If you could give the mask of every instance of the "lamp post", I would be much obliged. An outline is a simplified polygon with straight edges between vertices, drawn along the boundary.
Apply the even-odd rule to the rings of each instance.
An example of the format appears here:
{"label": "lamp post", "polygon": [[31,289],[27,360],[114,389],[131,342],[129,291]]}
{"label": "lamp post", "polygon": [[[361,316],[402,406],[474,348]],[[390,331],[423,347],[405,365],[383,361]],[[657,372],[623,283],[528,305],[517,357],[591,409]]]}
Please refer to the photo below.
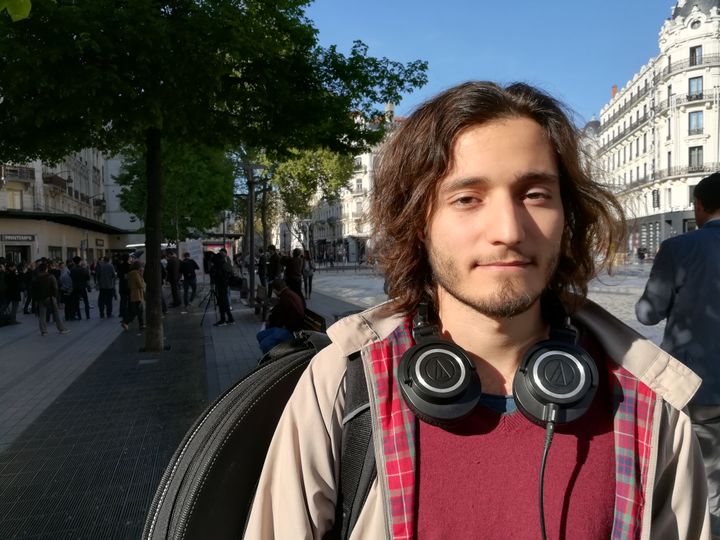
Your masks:
{"label": "lamp post", "polygon": [[248,189],[248,209],[246,234],[248,235],[248,240],[247,245],[250,264],[248,280],[249,291],[248,296],[248,305],[252,306],[254,302],[255,279],[254,264],[255,245],[254,238],[255,234],[254,221],[255,187],[256,181],[254,175],[254,170],[262,170],[266,167],[258,164],[246,163],[242,163],[246,174]]}

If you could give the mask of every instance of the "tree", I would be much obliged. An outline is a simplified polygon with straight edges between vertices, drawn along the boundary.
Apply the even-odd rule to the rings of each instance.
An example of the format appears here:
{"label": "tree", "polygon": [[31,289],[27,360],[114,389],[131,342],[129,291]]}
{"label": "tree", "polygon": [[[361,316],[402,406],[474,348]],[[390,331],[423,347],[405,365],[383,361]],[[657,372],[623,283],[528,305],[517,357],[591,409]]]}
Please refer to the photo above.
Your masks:
{"label": "tree", "polygon": [[13,22],[14,21],[18,21],[27,18],[31,10],[31,0],[0,0],[0,13],[6,9]]}
{"label": "tree", "polygon": [[[166,238],[177,241],[186,237],[193,231],[202,231],[216,226],[220,220],[219,215],[233,206],[234,165],[223,150],[202,145],[191,145],[176,143],[163,145],[163,197],[165,209],[161,226]],[[142,219],[146,215],[147,189],[144,148],[134,148],[125,153],[125,161],[122,169],[116,180],[123,188],[120,194],[121,205],[127,211]]]}
{"label": "tree", "polygon": [[0,18],[0,159],[10,161],[44,160],[57,161],[72,152],[91,147],[114,153],[128,146],[145,146],[147,187],[147,212],[145,217],[147,302],[145,349],[157,351],[163,348],[160,302],[160,244],[163,237],[162,160],[161,141],[221,146],[245,144],[279,154],[288,148],[324,147],[349,152],[378,141],[383,135],[368,122],[381,113],[375,107],[386,102],[398,102],[401,94],[425,83],[426,63],[417,61],[404,64],[368,56],[366,47],[358,41],[347,56],[317,44],[317,32],[302,10],[309,0],[205,0],[146,1],[112,0],[35,0],[29,18],[16,23]]}
{"label": "tree", "polygon": [[[331,204],[339,198],[341,189],[347,187],[353,172],[353,157],[341,154],[324,149],[313,150],[296,150],[291,153],[292,157],[276,165],[274,171],[271,182],[278,190],[286,223],[293,224],[310,216],[314,202],[320,197],[326,200]],[[291,231],[302,242],[301,229]]]}

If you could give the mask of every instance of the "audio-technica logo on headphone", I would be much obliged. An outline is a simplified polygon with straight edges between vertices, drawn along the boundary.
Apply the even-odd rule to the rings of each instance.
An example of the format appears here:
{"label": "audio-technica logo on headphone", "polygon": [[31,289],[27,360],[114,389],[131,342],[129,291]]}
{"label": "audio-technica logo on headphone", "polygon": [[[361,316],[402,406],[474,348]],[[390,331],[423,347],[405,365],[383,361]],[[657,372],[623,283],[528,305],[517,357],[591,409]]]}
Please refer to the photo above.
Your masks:
{"label": "audio-technica logo on headphone", "polygon": [[434,356],[429,358],[426,364],[425,371],[429,379],[430,379],[437,383],[442,384],[451,380],[455,374],[455,367],[453,362],[446,358]]}
{"label": "audio-technica logo on headphone", "polygon": [[569,386],[573,385],[575,378],[575,371],[572,364],[566,359],[562,357],[555,357],[548,361],[545,367],[544,373],[546,381],[551,385],[558,388],[566,388]]}

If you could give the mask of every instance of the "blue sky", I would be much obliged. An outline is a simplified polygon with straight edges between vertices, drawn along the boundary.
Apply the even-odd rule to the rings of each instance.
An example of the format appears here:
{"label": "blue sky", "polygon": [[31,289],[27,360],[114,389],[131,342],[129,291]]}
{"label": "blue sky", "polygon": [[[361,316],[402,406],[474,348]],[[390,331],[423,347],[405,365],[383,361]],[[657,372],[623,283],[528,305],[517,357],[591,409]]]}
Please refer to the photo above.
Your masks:
{"label": "blue sky", "polygon": [[428,60],[428,85],[403,99],[396,109],[396,114],[405,115],[424,100],[452,85],[469,79],[487,79],[501,82],[524,81],[541,87],[560,99],[577,113],[576,123],[583,125],[609,101],[613,83],[620,88],[651,58],[659,54],[658,35],[665,20],[670,17],[674,0],[514,0],[507,1],[471,0],[316,0],[305,12],[318,29],[321,45],[337,44],[342,51],[347,52],[355,38],[368,44],[372,55],[405,62],[416,59]]}

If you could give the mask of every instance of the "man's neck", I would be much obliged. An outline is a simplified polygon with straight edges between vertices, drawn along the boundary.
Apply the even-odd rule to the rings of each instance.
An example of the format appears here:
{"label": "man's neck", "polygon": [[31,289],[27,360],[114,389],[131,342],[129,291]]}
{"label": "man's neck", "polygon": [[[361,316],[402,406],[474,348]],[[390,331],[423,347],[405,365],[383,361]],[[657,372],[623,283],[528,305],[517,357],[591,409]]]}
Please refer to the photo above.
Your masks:
{"label": "man's neck", "polygon": [[441,325],[440,331],[445,338],[450,339],[469,353],[470,357],[475,363],[484,393],[500,395],[512,395],[512,384],[515,373],[525,352],[533,345],[548,336],[548,327],[542,318],[539,300],[524,313],[511,318],[496,319],[486,316],[446,295],[441,295],[439,314]]}

